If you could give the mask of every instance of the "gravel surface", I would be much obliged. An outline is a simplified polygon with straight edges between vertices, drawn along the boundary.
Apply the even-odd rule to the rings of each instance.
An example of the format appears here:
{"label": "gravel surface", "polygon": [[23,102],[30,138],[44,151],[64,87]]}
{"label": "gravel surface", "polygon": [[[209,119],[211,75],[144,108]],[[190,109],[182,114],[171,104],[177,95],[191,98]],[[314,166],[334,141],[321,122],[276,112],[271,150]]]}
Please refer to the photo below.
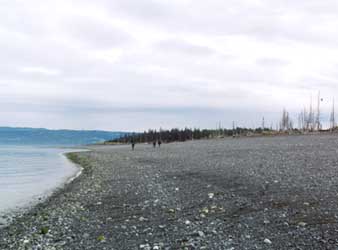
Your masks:
{"label": "gravel surface", "polygon": [[338,136],[318,135],[285,137],[228,139],[166,144],[159,148],[153,149],[151,145],[136,145],[135,152],[126,146],[100,146],[92,147],[93,151],[70,154],[70,158],[84,167],[83,174],[70,184],[28,212],[15,218],[8,227],[0,229],[0,249],[54,249],[67,249],[71,250],[84,249],[142,249],[146,250],[161,249],[304,249],[338,249]]}

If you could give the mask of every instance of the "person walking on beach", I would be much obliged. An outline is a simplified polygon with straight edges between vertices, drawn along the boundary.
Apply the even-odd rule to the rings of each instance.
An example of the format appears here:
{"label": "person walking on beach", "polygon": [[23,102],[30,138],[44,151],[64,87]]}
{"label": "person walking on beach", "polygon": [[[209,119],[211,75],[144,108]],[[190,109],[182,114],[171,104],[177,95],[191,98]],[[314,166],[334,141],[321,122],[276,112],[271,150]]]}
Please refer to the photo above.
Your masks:
{"label": "person walking on beach", "polygon": [[160,148],[162,142],[160,141],[162,140],[158,140],[158,147]]}
{"label": "person walking on beach", "polygon": [[135,145],[134,139],[132,137],[131,141],[132,151],[134,151]]}
{"label": "person walking on beach", "polygon": [[154,140],[153,143],[153,148],[157,147],[156,146],[156,140]]}

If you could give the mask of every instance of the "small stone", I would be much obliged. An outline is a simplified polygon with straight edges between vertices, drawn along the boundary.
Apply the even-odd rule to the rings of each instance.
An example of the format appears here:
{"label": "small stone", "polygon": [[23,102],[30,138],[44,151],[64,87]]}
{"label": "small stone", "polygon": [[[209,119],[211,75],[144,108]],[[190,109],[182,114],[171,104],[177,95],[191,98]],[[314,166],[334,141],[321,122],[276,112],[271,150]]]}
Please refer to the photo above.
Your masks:
{"label": "small stone", "polygon": [[198,233],[199,237],[203,237],[201,238],[205,237],[205,235],[203,231],[198,231]]}
{"label": "small stone", "polygon": [[208,214],[209,213],[209,209],[207,208],[203,208],[202,211],[204,214]]}
{"label": "small stone", "polygon": [[307,224],[304,222],[299,222],[298,225],[302,227],[305,227]]}
{"label": "small stone", "polygon": [[149,244],[141,244],[140,247],[140,249],[149,250],[151,250],[151,248]]}
{"label": "small stone", "polygon": [[264,243],[268,244],[272,244],[271,240],[270,240],[266,238],[265,240],[264,238]]}
{"label": "small stone", "polygon": [[192,223],[188,220],[186,220],[185,223],[186,225],[190,225]]}
{"label": "small stone", "polygon": [[139,220],[140,221],[142,222],[148,220],[146,218],[142,217],[140,217]]}
{"label": "small stone", "polygon": [[214,197],[214,193],[208,193],[209,198],[212,199]]}

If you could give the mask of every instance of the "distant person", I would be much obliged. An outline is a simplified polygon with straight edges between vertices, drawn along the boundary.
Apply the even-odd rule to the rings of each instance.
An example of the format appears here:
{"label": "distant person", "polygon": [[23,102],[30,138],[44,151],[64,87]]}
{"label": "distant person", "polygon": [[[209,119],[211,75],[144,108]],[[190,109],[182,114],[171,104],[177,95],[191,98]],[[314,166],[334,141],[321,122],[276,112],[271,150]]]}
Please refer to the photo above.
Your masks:
{"label": "distant person", "polygon": [[160,147],[162,143],[161,140],[158,140],[158,147]]}
{"label": "distant person", "polygon": [[156,141],[153,141],[153,146],[155,149],[156,145]]}
{"label": "distant person", "polygon": [[135,144],[135,143],[133,139],[131,141],[132,149],[134,152]]}

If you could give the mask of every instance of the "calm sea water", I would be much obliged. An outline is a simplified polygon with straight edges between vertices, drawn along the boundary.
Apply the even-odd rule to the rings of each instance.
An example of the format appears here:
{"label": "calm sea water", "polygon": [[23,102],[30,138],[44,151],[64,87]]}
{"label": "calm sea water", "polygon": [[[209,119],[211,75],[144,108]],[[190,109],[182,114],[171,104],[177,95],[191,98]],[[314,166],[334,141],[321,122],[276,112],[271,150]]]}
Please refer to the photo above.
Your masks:
{"label": "calm sea water", "polygon": [[44,147],[28,146],[0,146],[0,214],[6,213],[16,209],[25,207],[51,192],[77,173],[79,169],[65,158],[62,154],[66,152],[75,151],[77,150]]}

